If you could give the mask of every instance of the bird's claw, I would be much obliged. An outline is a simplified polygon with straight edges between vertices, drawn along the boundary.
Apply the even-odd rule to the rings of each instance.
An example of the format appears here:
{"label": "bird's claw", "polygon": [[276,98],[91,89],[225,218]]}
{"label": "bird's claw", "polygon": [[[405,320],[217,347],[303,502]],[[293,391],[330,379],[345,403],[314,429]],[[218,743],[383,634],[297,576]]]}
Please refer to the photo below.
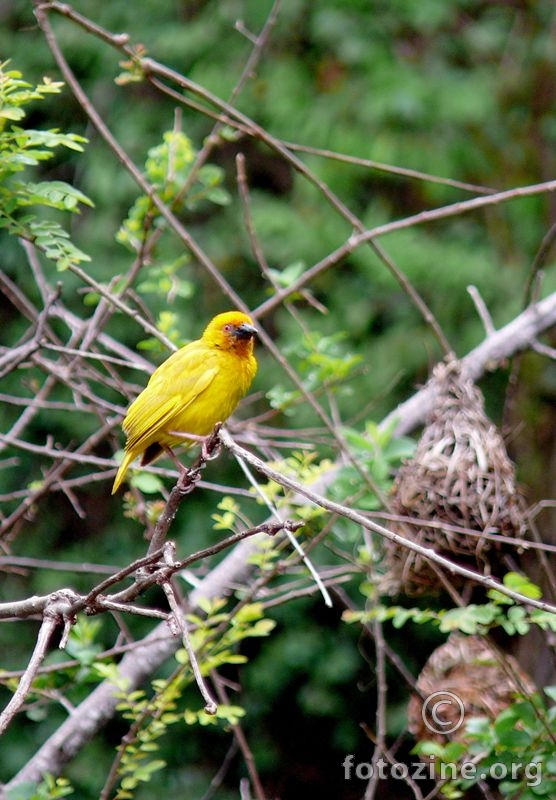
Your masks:
{"label": "bird's claw", "polygon": [[210,435],[204,439],[201,445],[201,457],[204,462],[217,458],[220,454],[221,450],[221,441],[219,435],[223,422],[219,422],[215,425],[214,429]]}
{"label": "bird's claw", "polygon": [[190,494],[194,489],[201,477],[201,469],[197,466],[181,471],[176,485],[182,495]]}

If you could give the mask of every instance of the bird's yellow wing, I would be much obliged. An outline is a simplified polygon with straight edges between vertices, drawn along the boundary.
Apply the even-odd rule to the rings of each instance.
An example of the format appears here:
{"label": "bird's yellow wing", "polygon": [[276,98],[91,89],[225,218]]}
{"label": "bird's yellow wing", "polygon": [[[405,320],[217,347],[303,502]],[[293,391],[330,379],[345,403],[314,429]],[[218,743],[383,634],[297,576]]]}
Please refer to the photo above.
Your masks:
{"label": "bird's yellow wing", "polygon": [[172,431],[174,420],[210,386],[218,372],[217,364],[211,355],[201,351],[196,347],[189,346],[174,354],[155,371],[146,387],[131,405],[122,425],[128,436],[124,458],[119,468],[113,484],[112,495],[116,492],[123,481],[129,466],[134,459],[158,441],[165,431]]}
{"label": "bird's yellow wing", "polygon": [[[171,428],[172,420],[192,403],[210,386],[218,371],[216,366],[208,367],[204,359],[187,364],[187,373],[175,375],[173,369],[167,369],[160,375],[155,372],[146,388],[131,405],[123,425],[128,437],[126,449],[139,453],[157,439],[157,434]],[[163,366],[168,367],[167,362]]]}

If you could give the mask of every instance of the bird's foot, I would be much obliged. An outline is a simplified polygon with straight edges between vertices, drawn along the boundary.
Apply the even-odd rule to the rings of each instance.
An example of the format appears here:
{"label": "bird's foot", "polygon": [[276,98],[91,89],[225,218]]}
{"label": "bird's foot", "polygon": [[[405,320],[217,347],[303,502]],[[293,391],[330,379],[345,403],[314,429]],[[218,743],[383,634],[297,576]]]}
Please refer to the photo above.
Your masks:
{"label": "bird's foot", "polygon": [[[205,462],[214,459],[219,455],[220,449],[220,440],[218,435],[223,423],[217,422],[212,432],[208,435],[200,435],[187,432],[173,431],[169,431],[169,434],[176,439],[182,439],[186,442],[192,442],[201,444],[201,459]],[[177,465],[182,464],[177,459],[170,447],[166,446],[163,448]]]}
{"label": "bird's foot", "polygon": [[186,467],[175,454],[173,450],[170,446],[164,446],[164,450],[171,459],[178,470],[179,474],[178,480],[176,484],[182,494],[186,494],[192,491],[200,477],[200,470],[197,463],[190,467]]}
{"label": "bird's foot", "polygon": [[188,494],[193,490],[200,479],[202,470],[208,461],[216,458],[219,454],[221,447],[219,435],[222,423],[217,423],[212,433],[206,437],[194,437],[201,440],[201,453],[193,465],[188,468],[183,465],[169,446],[165,446],[164,449],[170,457],[178,469],[179,473],[179,477],[176,486],[182,494]]}
{"label": "bird's foot", "polygon": [[217,458],[221,451],[221,443],[219,434],[223,424],[222,422],[217,422],[210,436],[204,437],[201,447],[201,457],[204,462]]}
{"label": "bird's foot", "polygon": [[176,455],[171,447],[167,445],[162,445],[163,449],[165,453],[169,456],[178,470],[180,474],[187,472],[188,468],[182,463]]}

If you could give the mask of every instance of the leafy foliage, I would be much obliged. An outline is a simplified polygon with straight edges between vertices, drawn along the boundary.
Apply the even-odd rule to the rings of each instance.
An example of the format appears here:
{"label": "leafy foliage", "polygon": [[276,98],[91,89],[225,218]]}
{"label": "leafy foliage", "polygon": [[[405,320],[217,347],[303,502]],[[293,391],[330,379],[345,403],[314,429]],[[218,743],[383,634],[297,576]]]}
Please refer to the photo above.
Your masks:
{"label": "leafy foliage", "polygon": [[[236,725],[245,713],[240,706],[221,703],[214,714],[189,708],[179,710],[179,703],[183,704],[184,691],[194,680],[189,657],[185,650],[179,650],[175,656],[180,666],[169,679],[155,679],[151,698],[142,690],[128,691],[116,668],[102,663],[95,665],[98,673],[114,681],[121,698],[117,710],[132,724],[125,743],[121,745],[118,769],[120,784],[115,797],[119,800],[132,799],[139,784],[149,782],[154,774],[165,767],[165,761],[156,757],[159,748],[158,740],[167,735],[168,728],[181,722],[191,726]],[[201,670],[205,675],[227,664],[243,664],[247,659],[235,651],[245,637],[268,636],[274,627],[273,621],[264,618],[261,604],[245,604],[231,618],[231,627],[226,627],[231,615],[224,611],[225,600],[201,603],[206,618],[195,614],[188,615],[188,623],[194,627],[190,643],[198,655]],[[215,631],[221,632],[217,638]]]}
{"label": "leafy foliage", "polygon": [[9,796],[9,800],[60,800],[60,798],[74,796],[74,791],[67,779],[60,777],[56,778],[47,773],[44,777],[43,781],[37,786],[27,786],[23,785],[10,792]]}
{"label": "leafy foliage", "polygon": [[[452,767],[467,752],[467,757],[474,760],[476,768],[474,777],[455,777],[443,786],[443,795],[449,798],[464,797],[467,790],[475,784],[478,776],[491,776],[498,779],[498,789],[502,797],[511,799],[532,800],[541,797],[552,797],[556,787],[556,764],[554,760],[554,739],[556,735],[556,708],[546,706],[540,696],[536,695],[526,699],[520,699],[503,710],[493,722],[483,717],[473,717],[465,722],[466,744],[451,742],[444,745],[434,742],[422,742],[415,748],[415,752],[428,757],[434,756],[437,770],[441,775],[444,767]],[[552,702],[556,697],[556,687],[545,687],[545,693]],[[450,772],[458,775],[457,767]]]}
{"label": "leafy foliage", "polygon": [[23,80],[20,71],[7,69],[8,61],[0,64],[0,226],[11,234],[32,241],[61,271],[74,264],[90,260],[89,256],[84,253],[71,242],[69,235],[57,222],[40,218],[26,211],[27,207],[37,206],[75,213],[79,211],[79,204],[93,205],[88,197],[71,185],[59,180],[34,182],[24,179],[23,172],[53,157],[56,148],[63,147],[79,152],[83,151],[84,137],[71,133],[63,134],[56,130],[41,131],[22,128],[8,123],[21,122],[26,115],[26,106],[36,100],[44,100],[47,95],[60,93],[63,84],[46,79],[35,87]]}
{"label": "leafy foliage", "polygon": [[[469,603],[462,607],[437,610],[424,608],[384,605],[379,603],[364,611],[345,611],[342,618],[349,623],[361,623],[377,619],[382,622],[391,621],[394,628],[401,628],[409,621],[419,624],[434,623],[443,634],[458,631],[468,635],[477,634],[485,635],[499,625],[509,636],[528,634],[532,625],[537,625],[543,630],[556,631],[556,617],[553,613],[535,609],[528,610],[497,590],[489,590],[491,602],[483,604]],[[540,597],[540,588],[522,576],[515,573],[508,573],[503,580],[503,584],[509,588],[519,585],[526,596]],[[376,588],[371,582],[365,582],[360,587],[363,595],[372,599],[376,596]],[[362,563],[368,563],[368,553],[361,553]]]}

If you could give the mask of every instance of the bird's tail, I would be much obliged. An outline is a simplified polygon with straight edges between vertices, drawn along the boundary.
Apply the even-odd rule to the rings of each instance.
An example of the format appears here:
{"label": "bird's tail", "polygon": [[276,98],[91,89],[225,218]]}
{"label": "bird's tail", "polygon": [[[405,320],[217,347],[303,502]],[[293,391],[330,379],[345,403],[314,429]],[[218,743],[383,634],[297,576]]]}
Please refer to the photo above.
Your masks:
{"label": "bird's tail", "polygon": [[113,484],[112,491],[112,495],[116,493],[124,479],[130,464],[134,459],[136,454],[132,452],[128,452],[126,451],[123,459],[119,467]]}

